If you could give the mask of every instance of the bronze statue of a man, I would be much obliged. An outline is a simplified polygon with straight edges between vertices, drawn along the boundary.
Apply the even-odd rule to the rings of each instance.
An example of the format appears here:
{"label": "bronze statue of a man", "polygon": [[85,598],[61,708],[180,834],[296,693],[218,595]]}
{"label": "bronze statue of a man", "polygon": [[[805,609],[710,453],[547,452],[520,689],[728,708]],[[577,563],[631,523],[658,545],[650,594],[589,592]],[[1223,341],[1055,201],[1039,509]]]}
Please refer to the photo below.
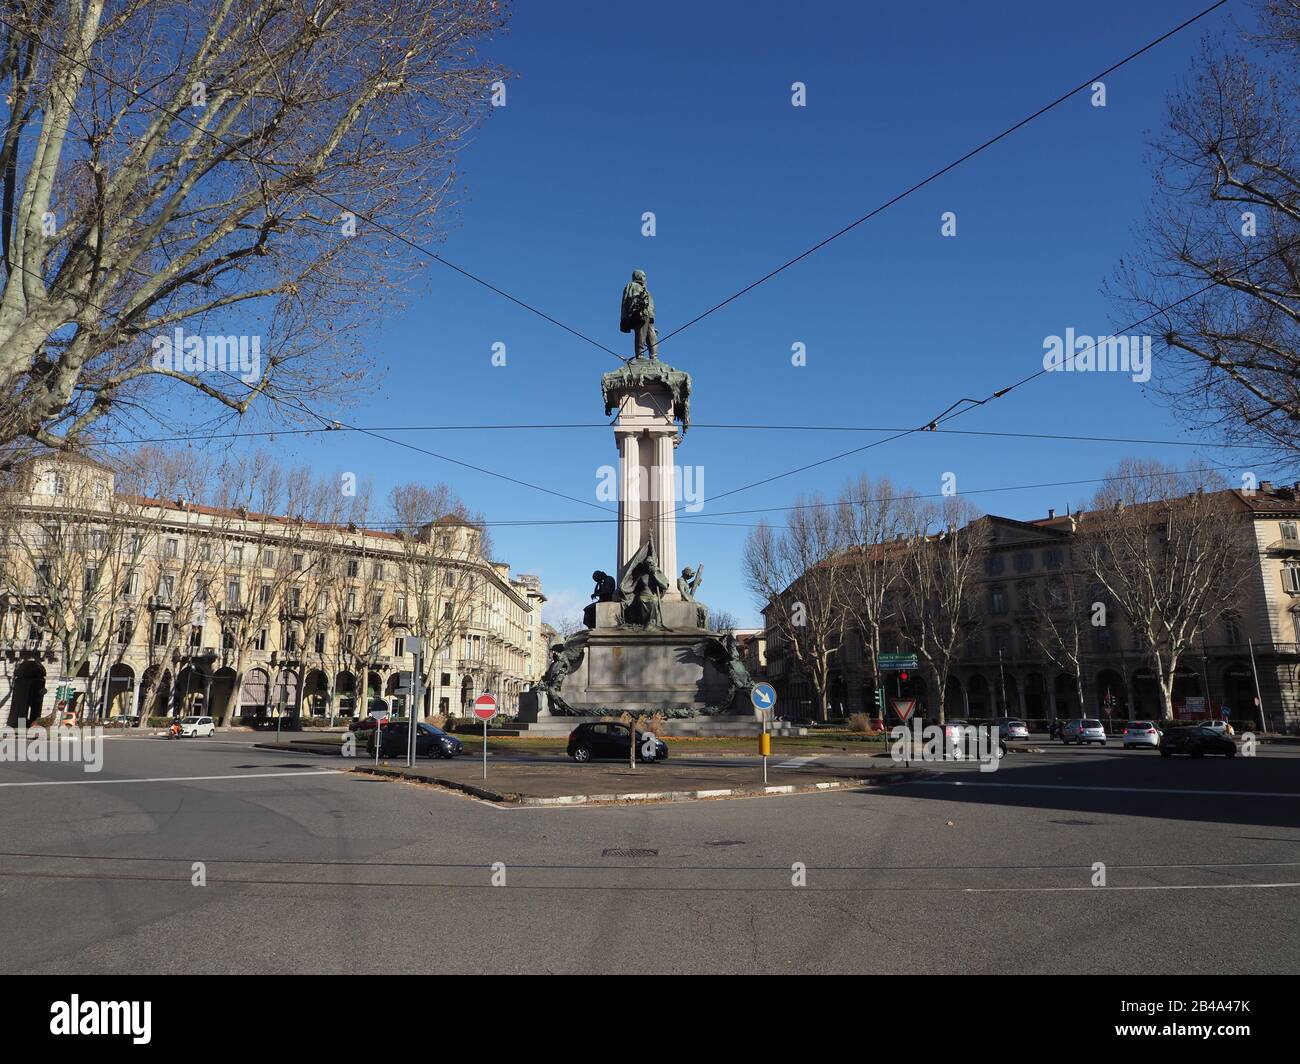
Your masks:
{"label": "bronze statue of a man", "polygon": [[633,333],[635,358],[641,358],[643,348],[648,348],[650,360],[657,360],[657,335],[654,327],[655,313],[654,301],[646,285],[646,274],[637,268],[632,274],[632,280],[625,286],[621,304],[620,331]]}

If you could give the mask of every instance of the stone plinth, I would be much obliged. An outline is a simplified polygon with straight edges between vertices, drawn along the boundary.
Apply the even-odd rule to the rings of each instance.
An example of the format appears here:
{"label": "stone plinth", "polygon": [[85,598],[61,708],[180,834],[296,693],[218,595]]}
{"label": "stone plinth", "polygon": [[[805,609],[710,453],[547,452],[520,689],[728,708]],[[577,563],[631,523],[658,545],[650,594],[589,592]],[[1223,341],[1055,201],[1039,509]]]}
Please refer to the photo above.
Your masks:
{"label": "stone plinth", "polygon": [[[696,650],[705,633],[701,630],[652,630],[598,627],[589,633],[582,665],[565,679],[562,697],[576,711],[596,711],[605,707],[649,712],[674,706],[689,706],[700,710],[719,706],[727,699],[727,679]],[[675,605],[694,608],[690,602]]]}
{"label": "stone plinth", "polygon": [[[703,632],[707,630],[708,607],[701,603],[685,601],[679,597],[675,600],[667,598],[661,603],[661,615],[663,627],[670,630]],[[615,629],[619,628],[620,606],[614,602],[594,602],[587,607],[583,614],[584,623],[588,628]]]}

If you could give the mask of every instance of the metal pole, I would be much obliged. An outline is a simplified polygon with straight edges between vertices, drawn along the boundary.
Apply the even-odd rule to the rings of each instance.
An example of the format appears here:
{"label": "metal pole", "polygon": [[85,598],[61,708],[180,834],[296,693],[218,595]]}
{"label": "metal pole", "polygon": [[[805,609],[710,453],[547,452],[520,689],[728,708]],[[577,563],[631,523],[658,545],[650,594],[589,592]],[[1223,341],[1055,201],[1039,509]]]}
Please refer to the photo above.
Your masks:
{"label": "metal pole", "polygon": [[483,761],[482,774],[483,781],[487,779],[487,739],[488,723],[486,719],[482,720],[483,727],[483,746],[482,757]]}
{"label": "metal pole", "polygon": [[1262,732],[1267,732],[1267,723],[1265,719],[1264,709],[1253,647],[1253,639],[1248,639],[1248,645],[1250,650],[1250,654],[1255,687],[1257,708]]}

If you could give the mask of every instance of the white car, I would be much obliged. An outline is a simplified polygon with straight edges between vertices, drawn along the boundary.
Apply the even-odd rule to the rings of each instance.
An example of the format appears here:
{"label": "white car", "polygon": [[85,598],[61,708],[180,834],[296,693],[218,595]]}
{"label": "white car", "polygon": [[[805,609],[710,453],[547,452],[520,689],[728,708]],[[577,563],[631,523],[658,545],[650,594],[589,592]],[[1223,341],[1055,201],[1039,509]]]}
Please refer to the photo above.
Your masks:
{"label": "white car", "polygon": [[1222,736],[1230,738],[1235,736],[1235,732],[1230,723],[1220,720],[1208,720],[1210,721],[1199,722],[1197,726],[1209,729]]}
{"label": "white car", "polygon": [[1147,747],[1158,750],[1160,741],[1160,732],[1153,721],[1129,721],[1125,727],[1122,738],[1123,748],[1128,749],[1134,747]]}
{"label": "white car", "polygon": [[215,723],[212,717],[206,716],[186,716],[179,721],[182,737],[209,737],[215,733]]}

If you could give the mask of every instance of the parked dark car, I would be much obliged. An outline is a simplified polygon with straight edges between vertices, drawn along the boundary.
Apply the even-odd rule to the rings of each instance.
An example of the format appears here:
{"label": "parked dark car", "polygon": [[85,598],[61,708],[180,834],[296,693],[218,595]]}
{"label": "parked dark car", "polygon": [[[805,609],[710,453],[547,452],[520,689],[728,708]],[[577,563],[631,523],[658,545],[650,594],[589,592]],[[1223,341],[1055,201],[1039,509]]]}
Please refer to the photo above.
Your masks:
{"label": "parked dark car", "polygon": [[1186,754],[1195,758],[1210,754],[1217,754],[1232,758],[1237,752],[1237,747],[1234,741],[1221,733],[1208,727],[1199,726],[1175,728],[1165,732],[1160,739],[1159,750],[1162,757],[1168,758],[1175,754]]}
{"label": "parked dark car", "polygon": [[[628,725],[614,722],[582,723],[569,734],[567,754],[576,761],[583,762],[599,758],[612,758],[627,760],[629,756],[629,739],[630,729]],[[662,761],[668,758],[668,745],[651,733],[638,731],[636,735],[638,761]],[[654,753],[652,757],[646,757],[646,751],[650,742]]]}
{"label": "parked dark car", "polygon": [[[463,752],[463,745],[461,740],[429,724],[419,722],[417,726],[416,745],[416,757],[452,758]],[[380,753],[384,756],[405,756],[408,750],[409,732],[409,722],[403,719],[386,724],[383,728],[371,732],[367,748],[372,757],[376,751],[377,735],[382,735]]]}

